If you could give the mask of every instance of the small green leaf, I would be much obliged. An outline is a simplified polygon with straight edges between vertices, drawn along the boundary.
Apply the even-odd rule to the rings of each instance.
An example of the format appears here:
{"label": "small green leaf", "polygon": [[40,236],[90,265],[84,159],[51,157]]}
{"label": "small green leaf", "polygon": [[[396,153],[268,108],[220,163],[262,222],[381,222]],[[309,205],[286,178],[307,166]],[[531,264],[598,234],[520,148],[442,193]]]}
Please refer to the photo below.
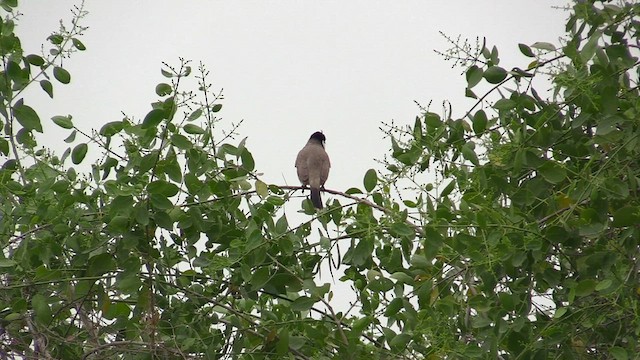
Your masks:
{"label": "small green leaf", "polygon": [[508,110],[512,109],[516,107],[516,102],[510,99],[506,99],[505,98],[497,100],[493,106],[494,109],[505,111],[503,110]]}
{"label": "small green leaf", "polygon": [[70,74],[68,71],[61,67],[56,66],[53,70],[53,74],[56,79],[60,82],[64,84],[66,84],[70,83],[71,79]]}
{"label": "small green leaf", "polygon": [[377,183],[378,180],[376,171],[373,169],[369,169],[366,173],[364,177],[364,181],[363,181],[365,189],[367,192],[371,192],[375,187]]}
{"label": "small green leaf", "polygon": [[565,169],[560,165],[553,161],[550,160],[545,162],[542,166],[538,167],[537,169],[540,173],[544,179],[553,184],[559,183],[565,179],[567,175]]}
{"label": "small green leaf", "polygon": [[166,117],[166,113],[165,110],[161,109],[153,109],[146,115],[142,123],[141,129],[145,129],[155,127]]}
{"label": "small green leaf", "polygon": [[501,67],[497,66],[491,66],[484,72],[483,76],[487,81],[488,82],[492,84],[497,84],[504,80],[506,78],[507,74],[506,70]]}
{"label": "small green leaf", "polygon": [[150,201],[152,205],[155,209],[158,209],[165,210],[173,208],[173,203],[165,196],[161,194],[151,194],[150,197]]}
{"label": "small green leaf", "polygon": [[160,96],[166,96],[171,94],[173,90],[171,86],[172,85],[170,85],[166,83],[160,83],[156,86],[155,90],[156,94]]}
{"label": "small green leaf", "polygon": [[[442,124],[442,120],[441,120],[439,115],[435,113],[430,112],[426,112],[424,115],[424,120],[427,127],[428,128],[439,128]],[[394,149],[394,153],[396,151],[395,147]],[[397,142],[396,145],[397,147]],[[398,148],[399,150],[399,145]]]}
{"label": "small green leaf", "polygon": [[107,137],[111,137],[116,134],[120,132],[123,128],[124,125],[122,121],[113,121],[115,122],[110,122],[103,125],[99,132],[100,135]]}
{"label": "small green leaf", "polygon": [[576,287],[575,288],[575,292],[576,296],[585,296],[589,295],[594,291],[596,287],[596,283],[595,280],[591,279],[585,279],[587,280],[580,281]]}
{"label": "small green leaf", "polygon": [[86,274],[89,276],[99,276],[116,269],[114,258],[111,254],[107,253],[103,253],[91,257],[88,261],[87,270]]}
{"label": "small green leaf", "polygon": [[252,275],[250,281],[251,287],[253,290],[257,290],[262,288],[268,281],[271,275],[270,276],[269,268],[265,266],[266,267],[261,267],[256,270]]}
{"label": "small green leaf", "polygon": [[18,122],[28,131],[34,130],[42,133],[42,126],[39,117],[33,108],[23,104],[22,100],[19,100],[13,108],[13,114]]}
{"label": "small green leaf", "polygon": [[406,333],[400,333],[392,339],[389,343],[389,345],[394,352],[399,352],[405,350],[408,344],[411,340],[411,335],[410,335]]}
{"label": "small green leaf", "polygon": [[191,134],[204,134],[205,132],[206,131],[202,128],[196,125],[192,124],[185,124],[183,128],[186,133]]}
{"label": "small green leaf", "polygon": [[174,75],[171,73],[163,69],[161,69],[161,74],[166,77],[168,78],[172,78]]}
{"label": "small green leaf", "polygon": [[72,42],[75,48],[81,51],[82,51],[86,50],[86,46],[79,40],[76,38],[72,38]]}
{"label": "small green leaf", "polygon": [[40,294],[35,294],[31,300],[32,307],[35,313],[35,317],[38,323],[44,324],[48,324],[51,320],[52,313],[48,303],[47,304],[47,299],[44,295]]}
{"label": "small green leaf", "polygon": [[455,182],[454,180],[450,180],[450,182],[445,186],[440,195],[441,198],[448,196],[453,190],[455,187]]}
{"label": "small green leaf", "polygon": [[535,57],[535,55],[529,46],[521,43],[517,45],[518,46],[522,54],[528,57]]}
{"label": "small green leaf", "polygon": [[303,296],[301,296],[293,301],[290,306],[293,311],[308,311],[316,302],[317,301],[309,297]]}
{"label": "small green leaf", "polygon": [[194,111],[188,116],[187,121],[193,121],[199,118],[202,114],[202,109],[200,108]]}
{"label": "small green leaf", "polygon": [[268,196],[268,189],[267,184],[260,180],[256,180],[255,182],[255,186],[256,192],[260,197],[265,198]]}
{"label": "small green leaf", "polygon": [[363,193],[360,189],[352,187],[352,188],[347,189],[345,193],[349,195],[359,194],[363,194]]}
{"label": "small green leaf", "polygon": [[168,182],[164,180],[156,180],[150,183],[149,183],[147,187],[147,191],[152,194],[157,194],[162,195],[168,197],[172,197],[178,193],[179,189],[175,184]]}
{"label": "small green leaf", "polygon": [[183,135],[179,134],[175,134],[171,136],[171,143],[178,148],[183,150],[187,150],[193,148],[193,144],[188,138]]}
{"label": "small green leaf", "polygon": [[536,48],[541,50],[554,51],[556,50],[556,48],[553,44],[546,42],[537,42],[533,44],[532,43],[531,47]]}
{"label": "small green leaf", "polygon": [[471,89],[481,81],[483,77],[483,70],[477,66],[476,65],[472,65],[466,72],[466,78],[468,85],[467,89]]}
{"label": "small green leaf", "polygon": [[465,97],[472,98],[472,99],[476,99],[478,98],[476,94],[470,89],[469,88],[465,88]]}
{"label": "small green leaf", "polygon": [[612,226],[615,227],[623,227],[634,226],[640,224],[640,208],[636,206],[624,206],[614,212]]}
{"label": "small green leaf", "polygon": [[71,158],[73,163],[76,165],[80,164],[82,162],[86,155],[88,150],[88,146],[86,143],[82,143],[78,145],[72,150]]}
{"label": "small green leaf", "polygon": [[465,159],[470,161],[472,164],[477,166],[479,165],[479,161],[477,155],[474,150],[475,146],[473,142],[468,142],[463,145],[461,150],[462,154]]}
{"label": "small green leaf", "polygon": [[60,45],[64,40],[63,36],[62,36],[58,34],[52,34],[46,39],[49,40],[52,44],[56,45]]}
{"label": "small green leaf", "polygon": [[6,139],[0,138],[0,153],[6,156],[9,154],[9,143]]}
{"label": "small green leaf", "polygon": [[53,98],[53,90],[51,82],[47,80],[41,80],[40,83],[41,88],[51,97],[49,98]]}
{"label": "small green leaf", "polygon": [[250,151],[245,148],[243,148],[243,150],[240,155],[240,156],[242,163],[243,168],[248,171],[253,171],[255,167],[255,162],[252,155]]}
{"label": "small green leaf", "polygon": [[1,259],[0,260],[0,268],[14,267],[17,264],[16,261],[9,259],[3,258]]}
{"label": "small green leaf", "polygon": [[473,122],[472,127],[477,136],[481,134],[486,130],[486,126],[488,121],[486,114],[484,110],[480,110],[476,112],[476,113],[473,117]]}
{"label": "small green leaf", "polygon": [[628,360],[628,355],[627,351],[623,348],[618,346],[614,346],[610,348],[609,352],[613,357],[616,360]]}
{"label": "small green leaf", "polygon": [[557,308],[555,312],[553,317],[556,319],[558,319],[562,317],[567,311],[567,308],[565,307],[560,307],[562,308]]}
{"label": "small green leaf", "polygon": [[52,119],[55,124],[65,129],[69,129],[73,128],[73,124],[71,120],[71,116],[56,116],[52,117]]}
{"label": "small green leaf", "polygon": [[222,106],[221,104],[216,104],[212,106],[211,111],[214,112],[219,112],[221,110]]}
{"label": "small green leaf", "polygon": [[611,279],[604,279],[597,284],[595,288],[596,291],[602,291],[608,289],[612,284],[613,283]]}
{"label": "small green leaf", "polygon": [[36,66],[40,66],[44,65],[45,61],[44,60],[41,56],[33,54],[30,54],[25,57],[27,62],[32,65]]}

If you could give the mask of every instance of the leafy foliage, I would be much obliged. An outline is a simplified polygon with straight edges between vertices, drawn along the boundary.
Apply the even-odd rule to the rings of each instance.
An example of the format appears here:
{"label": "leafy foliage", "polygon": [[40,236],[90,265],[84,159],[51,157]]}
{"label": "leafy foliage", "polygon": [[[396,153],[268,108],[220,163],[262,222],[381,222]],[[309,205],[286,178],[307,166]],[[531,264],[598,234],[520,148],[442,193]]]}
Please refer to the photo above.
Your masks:
{"label": "leafy foliage", "polygon": [[[2,122],[0,185],[0,353],[15,358],[176,358],[448,358],[632,358],[638,351],[640,200],[638,61],[639,5],[577,1],[567,24],[568,39],[562,44],[518,44],[527,65],[508,70],[501,64],[498,49],[477,41],[475,47],[457,42],[446,56],[465,68],[466,95],[479,101],[459,118],[424,110],[411,127],[388,126],[392,149],[384,171],[369,170],[363,176],[363,190],[354,187],[338,195],[318,214],[306,200],[301,207],[311,220],[292,225],[283,207],[298,188],[261,182],[244,140],[235,142],[238,123],[226,132],[220,127],[221,93],[212,91],[204,64],[193,71],[189,60],[161,69],[165,79],[153,89],[159,98],[140,122],[128,117],[105,124],[91,135],[74,126],[72,116],[53,116],[52,123],[70,132],[68,149],[60,156],[36,147],[43,127],[36,110],[20,94],[35,82],[52,98],[54,86],[72,82],[72,76],[59,60],[85,48],[79,23],[86,12],[77,7],[71,29],[63,27],[48,38],[51,48],[48,55],[23,54],[10,17],[3,20],[0,29]],[[533,82],[551,78],[554,94],[543,100]],[[319,281],[321,268],[340,275],[340,289]],[[349,287],[356,301],[347,307],[335,300]],[[17,2],[4,0],[0,6],[10,14]],[[195,77],[198,92],[184,90]],[[480,98],[475,94],[481,86],[489,87]]]}

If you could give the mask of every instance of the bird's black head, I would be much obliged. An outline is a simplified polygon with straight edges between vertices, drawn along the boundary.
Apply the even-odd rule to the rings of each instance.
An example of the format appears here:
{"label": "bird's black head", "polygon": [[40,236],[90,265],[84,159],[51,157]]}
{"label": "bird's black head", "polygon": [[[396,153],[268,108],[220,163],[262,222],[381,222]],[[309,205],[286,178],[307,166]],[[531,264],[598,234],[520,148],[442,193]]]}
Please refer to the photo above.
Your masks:
{"label": "bird's black head", "polygon": [[318,142],[323,143],[326,141],[326,137],[325,136],[322,132],[316,132],[311,135],[310,139],[314,139],[320,141]]}

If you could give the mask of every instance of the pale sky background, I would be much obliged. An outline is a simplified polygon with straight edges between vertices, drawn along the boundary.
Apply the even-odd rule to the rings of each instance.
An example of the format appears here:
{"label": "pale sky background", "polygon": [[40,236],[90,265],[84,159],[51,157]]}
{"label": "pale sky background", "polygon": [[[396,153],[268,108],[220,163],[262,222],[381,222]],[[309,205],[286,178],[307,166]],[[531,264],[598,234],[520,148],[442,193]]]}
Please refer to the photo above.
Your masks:
{"label": "pale sky background", "polygon": [[[247,143],[265,180],[270,183],[298,185],[294,165],[295,156],[313,131],[322,130],[327,137],[327,150],[333,163],[327,187],[343,191],[353,186],[362,187],[363,174],[388,152],[390,145],[379,129],[380,123],[394,120],[399,124],[412,124],[419,111],[414,99],[426,106],[432,99],[432,111],[440,113],[442,100],[452,101],[455,116],[462,116],[473,101],[464,98],[465,81],[460,68],[453,68],[434,49],[443,51],[451,47],[438,32],[470,39],[486,37],[488,45],[499,47],[503,68],[524,67],[530,61],[519,53],[517,43],[555,42],[563,33],[567,12],[552,8],[566,2],[545,0],[428,1],[246,1],[87,0],[84,7],[90,13],[81,23],[89,28],[81,39],[88,49],[64,61],[73,78],[69,85],[54,84],[54,100],[50,99],[36,84],[24,100],[36,109],[47,129],[55,129],[56,136],[46,135],[47,145],[62,151],[69,145],[62,142],[67,133],[51,123],[50,116],[71,114],[76,125],[85,130],[98,129],[106,122],[123,119],[122,112],[140,121],[151,108],[149,104],[159,98],[154,91],[156,83],[168,81],[160,74],[161,62],[179,65],[178,56],[193,60],[194,69],[201,60],[211,72],[214,89],[224,88],[223,108],[219,114],[224,120],[221,126],[229,130],[231,122],[244,121],[238,141],[247,135]],[[40,47],[50,33],[58,28],[59,18],[70,24],[72,6],[81,2],[74,0],[30,0],[20,2],[21,17],[17,30],[26,53],[40,53]]]}

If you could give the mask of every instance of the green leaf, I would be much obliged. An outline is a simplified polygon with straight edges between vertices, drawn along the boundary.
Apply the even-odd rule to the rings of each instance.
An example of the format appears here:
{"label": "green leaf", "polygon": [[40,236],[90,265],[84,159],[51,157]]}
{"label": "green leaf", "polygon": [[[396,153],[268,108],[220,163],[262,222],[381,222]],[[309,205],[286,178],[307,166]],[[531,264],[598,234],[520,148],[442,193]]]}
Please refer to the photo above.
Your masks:
{"label": "green leaf", "polygon": [[204,134],[205,132],[206,131],[202,128],[196,125],[192,124],[185,124],[183,128],[186,133],[191,134]]}
{"label": "green leaf", "polygon": [[483,76],[483,70],[477,66],[476,65],[472,65],[467,70],[465,75],[466,75],[467,84],[468,84],[467,88],[470,89],[474,87],[476,85],[482,80]]}
{"label": "green leaf", "polygon": [[53,122],[57,125],[65,129],[69,129],[73,128],[73,124],[71,120],[71,116],[70,115],[68,116],[56,116],[52,117]]}
{"label": "green leaf", "polygon": [[193,121],[199,118],[202,114],[202,109],[200,108],[194,111],[188,116],[187,121]]}
{"label": "green leaf", "polygon": [[462,146],[461,150],[462,154],[465,159],[470,161],[472,164],[477,166],[479,165],[479,161],[474,149],[475,145],[473,142],[467,142]]}
{"label": "green leaf", "polygon": [[267,184],[260,180],[256,180],[255,182],[255,186],[256,192],[260,197],[264,198],[268,196],[268,189]]}
{"label": "green leaf", "polygon": [[562,307],[557,309],[556,310],[554,314],[554,318],[557,319],[561,318],[567,311],[568,309],[566,307]]}
{"label": "green leaf", "polygon": [[71,38],[72,42],[75,48],[81,51],[87,50],[86,49],[86,47],[79,39],[75,38]]}
{"label": "green leaf", "polygon": [[553,51],[557,50],[556,49],[556,48],[553,44],[546,42],[535,42],[535,43],[531,45],[531,47],[542,50]]}
{"label": "green leaf", "polygon": [[522,54],[528,57],[535,57],[535,55],[529,46],[521,43],[519,43],[518,46]]}
{"label": "green leaf", "polygon": [[268,281],[271,275],[270,274],[269,267],[264,266],[259,268],[255,271],[251,277],[250,283],[253,290],[257,290],[262,288]]}
{"label": "green leaf", "polygon": [[107,137],[111,137],[116,134],[120,132],[123,128],[125,124],[121,121],[115,121],[113,122],[109,122],[102,126],[102,127],[99,132],[100,135]]}
{"label": "green leaf", "polygon": [[48,94],[50,98],[53,98],[53,89],[52,84],[50,81],[46,80],[42,80],[39,82],[42,89]]}
{"label": "green leaf", "polygon": [[36,66],[40,66],[44,65],[45,61],[44,60],[41,56],[33,54],[32,54],[25,56],[26,61],[30,64]]}
{"label": "green leaf", "polygon": [[365,174],[363,182],[364,183],[364,187],[367,192],[371,192],[375,187],[377,183],[378,180],[376,171],[373,169],[369,169]]}
{"label": "green leaf", "polygon": [[214,112],[219,112],[221,110],[222,106],[221,104],[216,104],[212,106],[211,111]]}
{"label": "green leaf", "polygon": [[64,40],[64,38],[62,35],[58,34],[52,34],[46,39],[49,40],[52,44],[56,45],[60,45]]}
{"label": "green leaf", "polygon": [[40,294],[35,294],[31,300],[32,307],[35,313],[35,317],[37,322],[41,324],[47,324],[51,321],[52,313],[48,303],[47,304],[47,299],[44,295]]}
{"label": "green leaf", "polygon": [[104,253],[93,256],[89,259],[88,263],[87,272],[87,276],[99,276],[112,271],[116,269],[116,265],[114,259],[112,255],[108,253]]}
{"label": "green leaf", "polygon": [[242,163],[243,168],[248,171],[253,171],[255,167],[255,162],[252,155],[248,149],[244,148],[243,149],[243,150],[240,155],[240,156]]}
{"label": "green leaf", "polygon": [[301,296],[293,301],[290,306],[293,311],[298,311],[300,312],[307,311],[312,308],[316,302],[317,301],[312,298],[304,296]]}
{"label": "green leaf", "polygon": [[153,109],[146,115],[142,123],[141,129],[145,129],[155,127],[164,119],[166,118],[166,114],[165,110],[161,109]]}
{"label": "green leaf", "polygon": [[473,117],[472,125],[474,132],[478,135],[482,134],[486,129],[486,127],[488,120],[486,114],[484,110],[478,110]]}
{"label": "green leaf", "polygon": [[165,210],[173,208],[173,204],[165,195],[159,194],[151,194],[150,197],[150,201],[152,206],[156,209]]}
{"label": "green leaf", "polygon": [[88,149],[88,145],[85,143],[81,143],[76,146],[72,151],[71,158],[73,163],[77,165],[81,163],[85,157],[87,153]]}
{"label": "green leaf", "polygon": [[539,171],[543,178],[552,184],[556,184],[562,182],[566,178],[567,174],[565,169],[560,165],[554,161],[549,160],[535,170]]}
{"label": "green leaf", "polygon": [[612,284],[613,283],[611,279],[604,279],[597,284],[595,288],[596,291],[602,291],[608,289]]}
{"label": "green leaf", "polygon": [[476,94],[470,89],[469,88],[465,88],[465,97],[472,98],[472,99],[476,99],[478,98]]}
{"label": "green leaf", "polygon": [[494,108],[501,111],[510,110],[516,107],[516,102],[510,99],[503,98],[496,101],[492,108]]}
{"label": "green leaf", "polygon": [[[426,112],[424,115],[424,120],[426,125],[428,129],[432,129],[430,128],[436,129],[442,126],[442,120],[441,120],[439,115],[435,113],[430,112]],[[395,147],[393,151],[396,151]]]}
{"label": "green leaf", "polygon": [[172,85],[170,85],[166,83],[161,83],[157,85],[155,89],[156,94],[160,96],[166,96],[171,94],[173,90],[171,86]]}
{"label": "green leaf", "polygon": [[615,360],[628,360],[628,355],[627,351],[623,348],[618,346],[614,346],[609,349],[610,356],[611,354]]}
{"label": "green leaf", "polygon": [[497,66],[491,66],[484,72],[483,76],[489,83],[493,84],[497,84],[501,82],[505,79],[507,75],[507,71],[501,67]]}
{"label": "green leaf", "polygon": [[613,212],[613,219],[612,226],[617,227],[622,227],[635,226],[640,224],[640,207],[634,206],[625,206]]}
{"label": "green leaf", "polygon": [[579,282],[577,286],[575,288],[575,292],[576,296],[586,296],[592,294],[596,287],[596,281],[592,279],[586,279],[584,280]]}
{"label": "green leaf", "polygon": [[389,345],[394,352],[400,352],[406,349],[408,344],[411,340],[411,335],[410,335],[406,333],[401,333],[397,335],[389,342]]}
{"label": "green leaf", "polygon": [[193,148],[193,143],[186,137],[180,134],[175,134],[171,136],[171,143],[178,148],[183,150],[187,150]]}
{"label": "green leaf", "polygon": [[17,265],[16,261],[9,259],[4,258],[0,258],[0,268],[4,268],[13,267]]}
{"label": "green leaf", "polygon": [[403,305],[403,298],[399,297],[393,299],[387,306],[384,312],[384,315],[388,317],[392,317],[394,316],[402,309]]}
{"label": "green leaf", "polygon": [[9,143],[6,139],[0,138],[0,154],[2,154],[6,156],[9,154]]}
{"label": "green leaf", "polygon": [[71,79],[70,73],[68,71],[61,67],[56,66],[53,70],[53,74],[56,79],[60,82],[64,84],[66,84],[70,83]]}
{"label": "green leaf", "polygon": [[42,133],[42,126],[39,117],[33,108],[23,104],[22,100],[19,100],[13,108],[13,114],[18,122],[28,131],[34,130]]}
{"label": "green leaf", "polygon": [[452,192],[455,187],[455,182],[454,180],[450,180],[448,184],[445,186],[440,195],[440,198],[443,198],[447,196]]}
{"label": "green leaf", "polygon": [[175,195],[179,192],[179,187],[174,184],[168,182],[164,180],[157,180],[150,183],[147,187],[147,191],[150,193],[163,195],[167,197],[171,197]]}

